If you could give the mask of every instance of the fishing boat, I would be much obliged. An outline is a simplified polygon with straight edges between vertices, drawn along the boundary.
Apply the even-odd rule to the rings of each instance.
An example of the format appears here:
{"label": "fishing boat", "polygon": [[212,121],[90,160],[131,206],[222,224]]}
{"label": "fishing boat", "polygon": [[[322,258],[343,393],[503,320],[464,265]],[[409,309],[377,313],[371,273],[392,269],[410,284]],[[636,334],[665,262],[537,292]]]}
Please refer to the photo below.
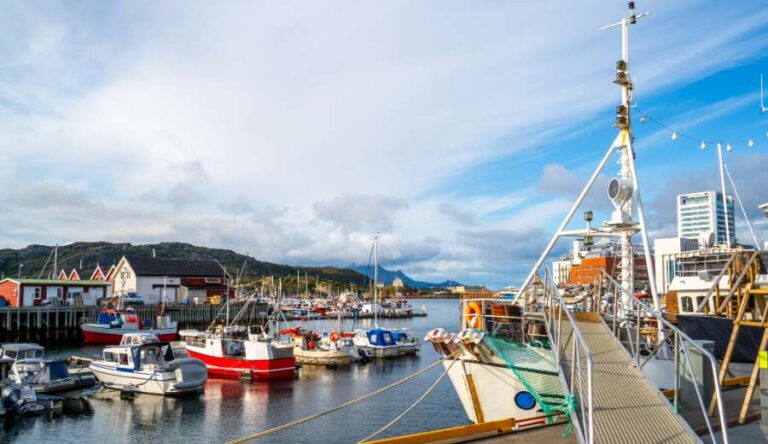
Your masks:
{"label": "fishing boat", "polygon": [[187,353],[192,357],[197,358],[204,362],[210,375],[224,378],[269,380],[276,379],[289,379],[294,377],[296,369],[296,361],[293,343],[275,341],[268,333],[258,326],[251,327],[231,325],[232,326],[218,326],[205,332],[194,330],[182,330],[180,334],[184,342]]}
{"label": "fishing boat", "polygon": [[407,329],[404,328],[400,329],[394,329],[391,331],[393,339],[398,347],[398,354],[403,355],[415,355],[420,349],[420,343],[417,337],[412,336],[407,333]]}
{"label": "fishing boat", "polygon": [[294,355],[294,345],[289,341],[280,341],[274,338],[261,326],[239,325],[245,319],[255,298],[249,297],[232,320],[229,320],[229,299],[222,309],[227,316],[223,325],[215,325],[216,319],[206,331],[192,330],[183,330],[179,332],[188,355],[204,362],[210,375],[226,378],[270,380],[275,379],[289,379],[295,377],[296,367],[296,359]]}
{"label": "fishing boat", "polygon": [[80,325],[83,334],[84,342],[88,344],[120,344],[124,334],[135,333],[146,330],[158,337],[162,341],[175,341],[178,328],[177,322],[171,319],[166,312],[165,301],[165,280],[160,304],[154,322],[150,320],[143,320],[133,311],[124,307],[123,298],[115,297],[109,302],[112,307],[107,306],[99,313],[96,322],[85,322]]}
{"label": "fishing boat", "polygon": [[322,336],[313,331],[306,331],[300,328],[281,331],[281,334],[285,334],[289,335],[294,346],[293,352],[297,363],[301,364],[333,366],[347,366],[351,364],[355,356],[354,345],[347,341],[336,332],[326,336]]}
{"label": "fishing boat", "polygon": [[93,375],[85,374],[71,375],[65,361],[47,360],[40,358],[31,358],[16,360],[9,369],[8,380],[14,384],[30,386],[37,394],[78,394],[81,390],[95,386],[96,381]]}
{"label": "fishing boat", "polygon": [[139,333],[128,333],[124,335],[119,345],[104,347],[101,359],[94,361],[88,366],[104,387],[123,391],[162,395],[198,394],[203,392],[207,376],[205,364],[198,359],[190,358],[176,358],[171,345],[150,333],[143,332]]}
{"label": "fishing boat", "polygon": [[147,331],[164,341],[171,341],[176,338],[177,330],[177,322],[170,319],[168,315],[162,313],[157,316],[154,324],[150,321],[142,321],[135,312],[129,310],[107,309],[99,313],[96,322],[87,322],[80,325],[83,334],[84,342],[88,344],[119,344],[125,334]]}
{"label": "fishing boat", "polygon": [[401,354],[400,349],[395,341],[391,331],[379,328],[366,330],[360,329],[355,331],[353,339],[355,346],[366,350],[371,357],[378,358],[394,358]]}

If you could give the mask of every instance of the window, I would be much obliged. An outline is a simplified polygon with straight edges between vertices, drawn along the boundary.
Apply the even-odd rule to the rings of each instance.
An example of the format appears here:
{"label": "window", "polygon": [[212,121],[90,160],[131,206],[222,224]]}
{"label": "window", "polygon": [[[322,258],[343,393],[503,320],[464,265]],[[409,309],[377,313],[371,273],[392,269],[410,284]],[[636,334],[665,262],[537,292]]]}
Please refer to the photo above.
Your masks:
{"label": "window", "polygon": [[108,352],[104,352],[104,360],[107,361],[112,362],[116,362],[118,361],[118,357],[116,353]]}
{"label": "window", "polygon": [[685,296],[681,298],[682,308],[682,312],[687,313],[693,312],[693,303],[692,298],[688,296]]}
{"label": "window", "polygon": [[120,353],[119,358],[119,364],[122,365],[128,365],[128,355],[125,353]]}
{"label": "window", "polygon": [[39,287],[35,287],[34,290],[34,299],[36,300],[40,300],[42,296],[41,295],[41,288]]}

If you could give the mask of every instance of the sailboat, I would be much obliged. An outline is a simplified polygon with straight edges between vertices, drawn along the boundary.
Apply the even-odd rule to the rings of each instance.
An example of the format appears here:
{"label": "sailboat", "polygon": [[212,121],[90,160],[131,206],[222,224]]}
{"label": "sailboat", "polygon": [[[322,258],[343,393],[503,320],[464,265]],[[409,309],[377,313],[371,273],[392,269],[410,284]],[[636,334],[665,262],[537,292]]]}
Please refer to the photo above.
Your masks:
{"label": "sailboat", "polygon": [[353,339],[355,346],[362,348],[368,352],[372,357],[379,358],[392,358],[400,355],[400,350],[391,331],[387,329],[380,328],[378,324],[378,253],[378,235],[375,235],[373,243],[373,260],[374,266],[373,299],[374,328],[367,330],[361,329],[355,331]]}

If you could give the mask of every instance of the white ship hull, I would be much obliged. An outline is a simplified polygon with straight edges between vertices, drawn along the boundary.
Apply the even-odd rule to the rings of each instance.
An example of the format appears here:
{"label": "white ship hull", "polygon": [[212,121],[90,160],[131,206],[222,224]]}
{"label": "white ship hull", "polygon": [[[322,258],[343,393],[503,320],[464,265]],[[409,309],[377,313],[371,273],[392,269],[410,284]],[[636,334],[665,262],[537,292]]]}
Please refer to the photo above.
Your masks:
{"label": "white ship hull", "polygon": [[152,373],[133,371],[129,372],[97,363],[92,363],[89,367],[99,381],[107,388],[151,394],[162,395],[178,395],[190,393],[201,393],[205,384],[200,384],[196,386],[180,388],[177,385],[178,381],[176,373],[182,371],[179,369],[173,372],[160,372]]}
{"label": "white ship hull", "polygon": [[[504,365],[485,364],[475,361],[459,360],[448,370],[448,375],[469,420],[477,424],[479,416],[484,422],[512,418],[519,420],[543,415],[537,403],[530,409],[522,409],[515,404],[514,400],[518,393],[525,392],[525,388],[519,381],[511,369]],[[443,365],[447,368],[452,365],[453,360],[444,360]],[[473,402],[472,386],[477,400]]]}

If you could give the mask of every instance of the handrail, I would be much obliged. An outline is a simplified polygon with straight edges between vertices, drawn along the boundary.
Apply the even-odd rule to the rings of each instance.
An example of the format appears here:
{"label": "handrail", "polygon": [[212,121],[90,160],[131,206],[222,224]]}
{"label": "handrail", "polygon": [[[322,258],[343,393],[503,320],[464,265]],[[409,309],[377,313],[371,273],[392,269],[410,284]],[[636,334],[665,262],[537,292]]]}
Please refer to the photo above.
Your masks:
{"label": "handrail", "polygon": [[[629,301],[637,304],[636,333],[636,342],[635,347],[629,347],[634,351],[638,368],[642,368],[649,360],[655,356],[660,348],[669,345],[663,342],[673,336],[674,343],[673,348],[675,364],[673,406],[676,412],[678,408],[678,394],[680,375],[679,354],[681,350],[686,359],[687,369],[693,376],[693,370],[690,364],[687,346],[680,347],[681,340],[699,351],[709,362],[713,375],[718,375],[717,361],[713,354],[665,319],[660,311],[655,309],[642,301],[622,286],[610,275],[603,270],[602,275],[618,289],[627,296]],[[655,351],[647,357],[644,362],[640,363],[640,343],[641,315],[643,311],[655,319],[658,324],[660,333],[665,330],[664,335],[660,334],[660,340]],[[722,439],[723,443],[728,444],[727,423],[719,381],[715,378],[714,387],[718,409]],[[696,392],[697,398],[705,420],[710,437],[713,442],[718,442],[714,433],[714,428],[698,384],[692,384]],[[614,309],[614,321],[618,315],[618,311]],[[627,313],[626,307],[622,307],[622,313]],[[629,331],[629,326],[627,322],[627,331]]]}
{"label": "handrail", "polygon": [[[546,305],[542,311],[544,315],[556,353],[556,363],[561,370],[560,375],[563,385],[569,396],[577,402],[578,413],[575,425],[578,431],[578,438],[581,443],[594,444],[595,428],[594,418],[593,361],[593,354],[581,332],[571,312],[567,307],[547,269],[545,269],[543,282]],[[563,314],[570,326],[570,332],[567,338],[562,338],[563,334],[562,328]],[[567,361],[564,356],[567,344],[575,337],[572,349],[571,360]],[[558,308],[557,323],[547,315],[547,311],[554,308]],[[565,378],[564,370],[570,370],[570,378]],[[582,397],[586,391],[586,403]],[[586,361],[586,368],[582,365],[582,361]],[[584,386],[586,382],[586,390]]]}

